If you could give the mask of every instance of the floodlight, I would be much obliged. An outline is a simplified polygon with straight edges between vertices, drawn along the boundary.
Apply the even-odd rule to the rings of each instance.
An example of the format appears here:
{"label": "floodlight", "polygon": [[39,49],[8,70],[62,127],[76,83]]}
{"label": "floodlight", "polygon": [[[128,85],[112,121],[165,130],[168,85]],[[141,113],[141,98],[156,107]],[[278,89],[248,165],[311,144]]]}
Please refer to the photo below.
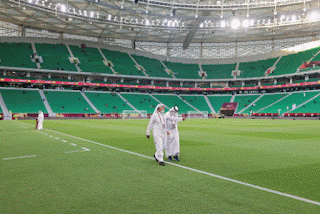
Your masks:
{"label": "floodlight", "polygon": [[319,17],[319,16],[316,12],[312,12],[309,16],[309,21],[316,21]]}
{"label": "floodlight", "polygon": [[226,26],[226,22],[222,20],[221,23],[221,28],[225,28]]}
{"label": "floodlight", "polygon": [[234,30],[235,29],[239,28],[241,24],[239,20],[238,19],[234,19],[233,21],[232,19],[231,26]]}
{"label": "floodlight", "polygon": [[66,12],[66,6],[62,4],[60,7],[60,8],[62,12]]}
{"label": "floodlight", "polygon": [[249,24],[249,20],[244,20],[242,26],[243,24],[244,29],[245,28],[249,27],[250,23]]}
{"label": "floodlight", "polygon": [[32,3],[33,0],[28,0],[29,3]]}

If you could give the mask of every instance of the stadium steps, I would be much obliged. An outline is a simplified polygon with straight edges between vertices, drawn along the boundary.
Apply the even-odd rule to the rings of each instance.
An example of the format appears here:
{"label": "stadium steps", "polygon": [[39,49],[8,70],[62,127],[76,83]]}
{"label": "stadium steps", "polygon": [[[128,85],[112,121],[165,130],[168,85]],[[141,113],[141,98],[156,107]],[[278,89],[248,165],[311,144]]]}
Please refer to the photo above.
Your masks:
{"label": "stadium steps", "polygon": [[156,95],[152,95],[155,97],[162,103],[170,107],[169,109],[175,105],[179,107],[179,113],[184,114],[185,114],[189,111],[194,111],[194,108],[191,107],[184,102],[178,97],[176,95],[170,94],[158,94]]}
{"label": "stadium steps", "polygon": [[[169,69],[165,63],[163,61],[159,60],[160,62],[163,66],[163,68],[164,66],[166,70],[170,70]],[[174,74],[174,71],[172,71],[172,75],[170,75],[174,78],[176,78]]]}
{"label": "stadium steps", "polygon": [[153,113],[155,108],[159,103],[158,101],[152,98],[149,94],[135,93],[127,93],[123,92],[125,93],[121,93],[122,96],[138,109],[141,110],[146,110],[148,114],[152,114]]}
{"label": "stadium steps", "polygon": [[149,94],[153,99],[157,101],[157,102],[162,104],[166,106],[165,107],[169,110],[170,108],[159,100],[151,94]]}
{"label": "stadium steps", "polygon": [[104,65],[104,59],[101,55],[97,48],[93,48],[87,47],[83,48],[78,46],[69,45],[71,46],[69,46],[73,54],[76,58],[78,58],[81,63],[78,65],[82,72],[97,73],[104,73],[111,74],[113,73],[109,66]]}
{"label": "stadium steps", "polygon": [[195,110],[196,111],[201,112],[201,111],[193,106],[189,103],[183,98],[179,95],[175,95],[185,103]]}
{"label": "stadium steps", "polygon": [[234,94],[233,94],[230,100],[230,103],[233,103],[235,99],[236,95]]}
{"label": "stadium steps", "polygon": [[260,108],[257,112],[263,111],[264,110],[276,104],[286,98],[293,94],[292,92],[290,93],[289,93],[285,96],[274,102],[266,106],[261,109]]}
{"label": "stadium steps", "polygon": [[[128,53],[129,57],[133,60],[136,66],[140,66],[139,65],[136,60],[132,57],[132,55]],[[145,71],[144,69],[139,70],[147,77],[148,77],[148,75]]]}
{"label": "stadium steps", "polygon": [[212,108],[211,110],[207,103],[204,95],[180,95],[185,101],[189,103],[197,109],[201,111],[205,111],[209,113],[207,114],[211,114],[212,112]]}
{"label": "stadium steps", "polygon": [[263,77],[265,73],[268,69],[269,68],[273,67],[275,63],[277,60],[277,58],[271,58],[269,59],[256,61],[248,62],[241,62],[239,66],[240,74],[238,77],[241,78],[248,78],[259,77]]}
{"label": "stadium steps", "polygon": [[126,103],[133,109],[137,111],[139,110],[135,107],[127,100],[118,92],[116,94]]}
{"label": "stadium steps", "polygon": [[320,51],[320,50],[308,60],[308,64],[309,63],[312,61],[319,55]]}
{"label": "stadium steps", "polygon": [[68,51],[66,46],[62,44],[50,44],[36,43],[35,45],[37,52],[38,56],[41,56],[43,60],[43,64],[42,62],[41,65],[42,69],[55,70],[76,71],[77,71],[76,67],[72,63],[71,64],[69,59],[70,55]]}
{"label": "stadium steps", "polygon": [[[31,43],[31,46],[34,54],[37,54],[36,48],[34,43]],[[39,62],[36,62],[37,68],[40,69],[41,67]]]}
{"label": "stadium steps", "polygon": [[48,101],[47,102],[47,98],[46,98],[44,93],[43,90],[39,90],[40,95],[46,108],[49,115],[49,117],[54,117],[56,116],[54,112],[53,112],[51,107]]}
{"label": "stadium steps", "polygon": [[[108,60],[105,56],[103,52],[102,52],[100,48],[97,48],[99,52],[103,58],[104,60]],[[117,74],[116,73],[112,67],[109,67],[113,73],[113,74]]]}
{"label": "stadium steps", "polygon": [[100,112],[89,99],[82,90],[81,92],[80,92],[83,97],[95,112],[98,113]]}
{"label": "stadium steps", "polygon": [[261,95],[257,98],[251,103],[246,107],[237,113],[239,113],[240,114],[245,111],[252,106],[265,95],[263,94]]}
{"label": "stadium steps", "polygon": [[[295,110],[289,110],[288,112],[294,111],[305,105],[311,101],[315,99],[319,96],[320,96],[320,93],[318,93],[318,94],[304,102],[297,106]],[[308,113],[310,112],[305,112]]]}
{"label": "stadium steps", "polygon": [[130,106],[121,99],[116,93],[106,92],[96,92],[86,91],[85,94],[94,105],[98,110],[99,108],[100,113],[108,113],[106,114],[113,113],[121,113],[125,110],[133,110]]}
{"label": "stadium steps", "polygon": [[229,103],[231,99],[232,96],[230,95],[216,95],[212,96],[207,96],[212,106],[218,114],[218,111],[219,113],[221,107],[223,103]]}
{"label": "stadium steps", "polygon": [[9,112],[5,103],[1,94],[1,91],[0,93],[0,108],[1,106],[0,110],[2,110],[3,114],[3,119],[6,120],[12,120],[12,117]]}
{"label": "stadium steps", "polygon": [[[69,45],[66,45],[66,46],[71,57],[73,58],[74,56],[71,49]],[[74,64],[74,65],[79,73],[80,71],[81,73],[81,71],[80,67],[76,64]],[[80,62],[81,64],[81,61]]]}
{"label": "stadium steps", "polygon": [[206,99],[207,105],[208,105],[210,109],[213,114],[216,114],[216,112],[212,105],[211,104],[207,96],[205,95],[204,94],[205,101]]}

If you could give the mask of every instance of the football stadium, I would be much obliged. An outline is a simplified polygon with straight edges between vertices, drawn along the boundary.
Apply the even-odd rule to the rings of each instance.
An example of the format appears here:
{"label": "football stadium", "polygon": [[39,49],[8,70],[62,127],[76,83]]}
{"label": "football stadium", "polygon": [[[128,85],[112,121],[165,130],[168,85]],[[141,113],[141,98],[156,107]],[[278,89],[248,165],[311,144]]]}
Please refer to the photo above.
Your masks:
{"label": "football stadium", "polygon": [[0,136],[1,164],[0,187],[0,213],[287,213],[320,213],[320,1],[311,0],[78,0],[0,0]]}

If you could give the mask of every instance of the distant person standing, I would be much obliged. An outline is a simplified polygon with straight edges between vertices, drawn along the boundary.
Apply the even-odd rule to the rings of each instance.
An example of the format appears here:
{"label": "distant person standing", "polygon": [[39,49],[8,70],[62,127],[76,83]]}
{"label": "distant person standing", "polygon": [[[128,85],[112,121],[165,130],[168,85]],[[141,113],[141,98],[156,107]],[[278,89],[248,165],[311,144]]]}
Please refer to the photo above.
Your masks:
{"label": "distant person standing", "polygon": [[43,129],[44,115],[42,111],[40,110],[38,114],[37,123],[37,128],[38,130],[42,130]]}
{"label": "distant person standing", "polygon": [[153,130],[153,135],[156,151],[154,157],[157,162],[159,162],[159,165],[164,166],[165,164],[163,161],[164,147],[164,143],[166,136],[166,125],[165,118],[163,114],[165,107],[163,104],[158,104],[160,105],[157,105],[150,119],[147,129],[146,134],[147,138],[150,138],[150,132],[152,128]]}
{"label": "distant person standing", "polygon": [[167,157],[169,161],[176,160],[176,161],[180,161],[179,157],[180,149],[179,133],[178,128],[178,122],[183,121],[186,119],[183,117],[179,117],[178,114],[179,109],[178,106],[173,106],[165,115],[166,122],[166,126],[168,133],[166,137],[165,145],[165,149],[166,157]]}

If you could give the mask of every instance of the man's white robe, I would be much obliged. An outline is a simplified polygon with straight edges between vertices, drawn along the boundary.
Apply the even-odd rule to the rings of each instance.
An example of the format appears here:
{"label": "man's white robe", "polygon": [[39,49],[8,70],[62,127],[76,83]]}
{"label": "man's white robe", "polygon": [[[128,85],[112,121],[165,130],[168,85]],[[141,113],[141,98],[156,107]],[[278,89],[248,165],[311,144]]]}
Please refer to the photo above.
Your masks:
{"label": "man's white robe", "polygon": [[160,107],[164,105],[160,104],[156,107],[156,108],[151,118],[147,128],[146,135],[150,136],[150,131],[153,130],[153,135],[156,151],[155,156],[156,158],[159,162],[163,162],[164,140],[165,142],[166,133],[166,129],[165,124],[166,126],[165,118],[163,114],[164,113],[159,112],[158,109]]}
{"label": "man's white robe", "polygon": [[43,128],[44,116],[43,112],[40,112],[38,115],[38,119],[37,117],[38,120],[38,124],[37,128],[38,130],[42,130]]}
{"label": "man's white robe", "polygon": [[165,148],[166,157],[173,156],[179,156],[180,150],[179,134],[178,127],[178,122],[179,122],[183,120],[181,116],[180,118],[178,115],[179,114],[175,112],[173,108],[171,108],[165,115],[167,132],[168,131],[169,131],[169,135],[166,135]]}

